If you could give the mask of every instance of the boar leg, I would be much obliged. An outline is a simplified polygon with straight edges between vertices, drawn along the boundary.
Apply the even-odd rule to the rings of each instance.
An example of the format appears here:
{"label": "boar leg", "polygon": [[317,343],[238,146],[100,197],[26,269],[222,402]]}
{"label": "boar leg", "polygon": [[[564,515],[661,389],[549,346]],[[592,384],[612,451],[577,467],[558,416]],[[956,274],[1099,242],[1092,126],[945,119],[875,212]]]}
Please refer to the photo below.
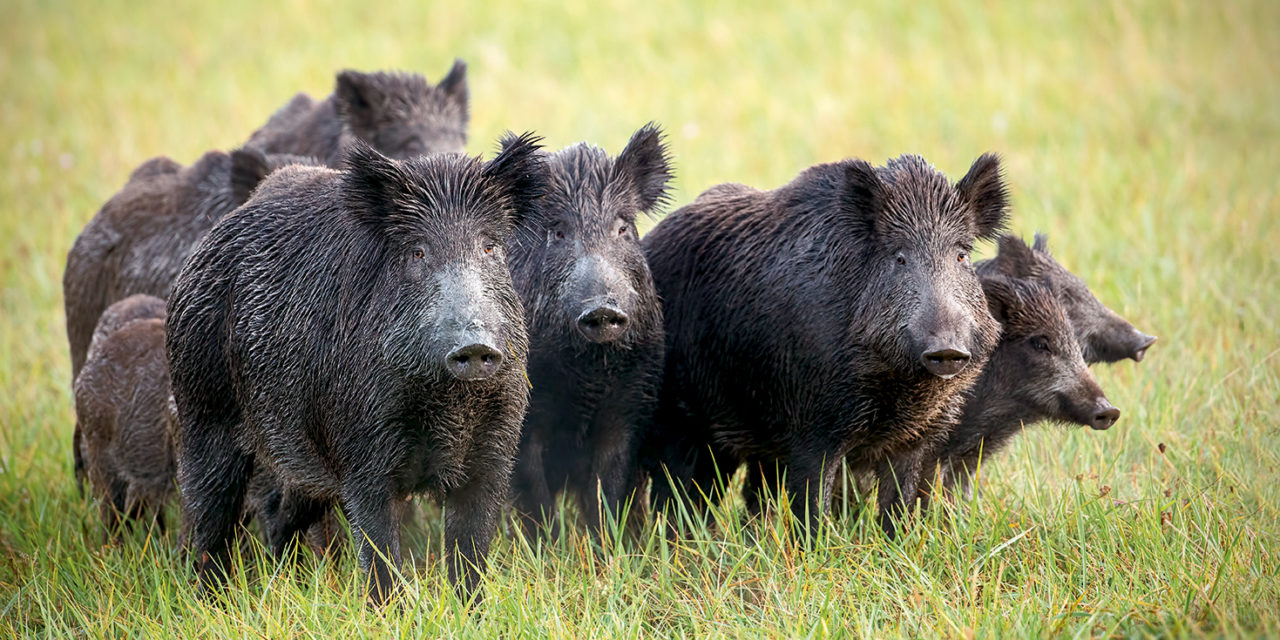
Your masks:
{"label": "boar leg", "polygon": [[399,527],[393,503],[396,499],[388,492],[392,482],[384,478],[361,478],[349,484],[343,492],[343,504],[359,549],[358,556],[360,566],[366,573],[368,580],[367,590],[372,604],[379,607],[398,591],[399,585],[393,574],[393,569],[399,569],[401,562]]}
{"label": "boar leg", "polygon": [[460,598],[466,600],[474,595],[479,602],[480,597],[477,593],[486,562],[491,539],[496,531],[502,505],[509,489],[507,474],[495,469],[478,469],[473,465],[475,475],[464,485],[448,493],[445,498],[445,538],[449,578]]}
{"label": "boar leg", "polygon": [[231,429],[200,425],[196,428],[184,428],[181,470],[184,517],[188,523],[193,541],[202,593],[208,595],[211,589],[225,581],[230,571],[230,549],[253,467],[253,458],[229,443]]}
{"label": "boar leg", "polygon": [[522,444],[514,472],[517,489],[514,497],[517,514],[526,536],[531,537],[543,531],[543,525],[551,528],[555,515],[554,494],[549,487],[543,453],[544,445],[541,439],[526,435],[527,440]]}
{"label": "boar leg", "polygon": [[606,516],[616,520],[622,518],[624,509],[632,498],[631,492],[633,456],[631,446],[630,428],[622,423],[606,424],[596,431],[590,473],[579,497],[583,514],[591,531],[602,541],[608,530]]}
{"label": "boar leg", "polygon": [[747,474],[744,487],[744,500],[746,504],[748,517],[752,519],[756,519],[762,516],[770,496],[775,494],[779,490],[777,461],[771,460],[749,460],[747,464]]}
{"label": "boar leg", "polygon": [[331,501],[314,499],[291,488],[285,488],[277,512],[273,514],[270,522],[264,522],[264,528],[268,529],[268,538],[277,561],[281,561],[288,557],[293,547],[309,528],[324,517],[331,506]]}
{"label": "boar leg", "polygon": [[900,520],[908,515],[918,496],[924,456],[923,450],[916,450],[886,458],[877,467],[878,485],[878,517],[880,526],[888,538],[895,538]]}

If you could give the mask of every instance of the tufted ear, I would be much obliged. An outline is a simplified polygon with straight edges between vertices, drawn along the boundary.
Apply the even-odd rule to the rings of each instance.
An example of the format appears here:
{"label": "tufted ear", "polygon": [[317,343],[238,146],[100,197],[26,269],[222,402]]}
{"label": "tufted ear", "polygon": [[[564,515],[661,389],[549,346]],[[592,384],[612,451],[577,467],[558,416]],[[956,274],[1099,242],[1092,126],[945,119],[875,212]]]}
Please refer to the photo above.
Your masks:
{"label": "tufted ear", "polygon": [[500,139],[500,151],[494,159],[485,164],[482,174],[486,180],[493,184],[504,194],[511,221],[515,226],[536,214],[547,188],[547,178],[543,155],[539,153],[541,138],[530,132],[518,135],[508,132]]}
{"label": "tufted ear", "polygon": [[1002,325],[1007,325],[1013,315],[1025,305],[1017,285],[1014,280],[1001,276],[994,276],[980,279],[990,314]]}
{"label": "tufted ear", "polygon": [[613,167],[613,176],[616,181],[629,186],[636,199],[639,211],[650,213],[668,203],[668,187],[673,174],[670,156],[661,128],[652,121],[635,132],[626,146],[618,156]]}
{"label": "tufted ear", "polygon": [[344,70],[337,75],[334,95],[338,112],[350,126],[367,127],[374,121],[377,111],[386,100],[375,75],[351,70]]}
{"label": "tufted ear", "polygon": [[466,74],[467,68],[465,61],[456,58],[450,71],[442,78],[437,87],[447,98],[458,106],[463,114],[464,122],[468,119],[469,99],[469,92]]}
{"label": "tufted ear", "polygon": [[989,262],[994,265],[998,273],[1011,278],[1025,278],[1034,277],[1038,271],[1036,258],[1031,248],[1020,238],[1012,234],[1003,234],[997,239],[998,254]]}
{"label": "tufted ear", "polygon": [[248,200],[257,186],[271,171],[266,155],[257,148],[245,147],[231,152],[230,187],[233,201],[237,207]]}
{"label": "tufted ear", "polygon": [[843,183],[839,188],[841,205],[847,219],[859,227],[875,233],[877,219],[882,215],[888,202],[888,195],[886,187],[873,166],[863,160],[856,159],[843,162]]}
{"label": "tufted ear", "polygon": [[1034,243],[1033,247],[1034,251],[1045,254],[1049,254],[1047,247],[1047,235],[1039,232],[1034,235]]}
{"label": "tufted ear", "polygon": [[407,177],[401,169],[399,162],[383,155],[361,140],[354,140],[345,151],[342,190],[346,206],[362,221],[377,224],[384,223],[394,211],[393,202],[395,195],[407,181]]}
{"label": "tufted ear", "polygon": [[1005,227],[1010,206],[1008,193],[1000,169],[998,156],[992,153],[986,153],[977,159],[966,174],[955,186],[957,193],[969,204],[978,238],[991,239]]}

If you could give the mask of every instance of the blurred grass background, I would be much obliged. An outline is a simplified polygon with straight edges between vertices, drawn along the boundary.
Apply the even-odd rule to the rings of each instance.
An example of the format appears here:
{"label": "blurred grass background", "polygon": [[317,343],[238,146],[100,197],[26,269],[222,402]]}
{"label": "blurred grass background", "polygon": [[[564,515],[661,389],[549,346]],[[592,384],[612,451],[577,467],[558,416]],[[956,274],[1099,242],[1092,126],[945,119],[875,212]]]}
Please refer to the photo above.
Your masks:
{"label": "blurred grass background", "polygon": [[[1270,2],[1126,1],[1097,3],[706,2],[415,3],[411,2],[158,3],[7,0],[0,23],[0,580],[0,634],[19,636],[373,636],[396,635],[610,637],[721,636],[1280,635],[1277,549],[1280,445],[1280,231],[1276,223],[1280,134],[1280,4]],[[638,126],[652,119],[666,127],[677,164],[676,205],[723,181],[775,188],[811,164],[857,155],[876,164],[905,152],[921,153],[954,179],[984,150],[1002,153],[1015,204],[1015,232],[1048,231],[1054,254],[1140,329],[1162,336],[1147,360],[1094,370],[1124,417],[1108,433],[1036,428],[987,470],[984,498],[891,544],[865,514],[831,527],[813,550],[795,546],[776,524],[753,536],[739,530],[737,504],[712,515],[720,521],[679,545],[650,536],[625,552],[597,555],[577,537],[536,549],[508,537],[497,544],[484,613],[469,615],[440,584],[438,522],[419,532],[406,605],[379,613],[364,608],[354,562],[348,557],[281,569],[252,557],[222,607],[198,602],[172,536],[104,546],[93,509],[75,493],[70,467],[71,400],[59,283],[67,250],[84,224],[142,160],[162,153],[186,164],[210,148],[233,149],[297,90],[325,96],[338,69],[414,69],[437,81],[455,56],[468,61],[472,105],[469,151],[489,155],[502,130],[536,130],[552,148],[587,139],[616,153]]]}

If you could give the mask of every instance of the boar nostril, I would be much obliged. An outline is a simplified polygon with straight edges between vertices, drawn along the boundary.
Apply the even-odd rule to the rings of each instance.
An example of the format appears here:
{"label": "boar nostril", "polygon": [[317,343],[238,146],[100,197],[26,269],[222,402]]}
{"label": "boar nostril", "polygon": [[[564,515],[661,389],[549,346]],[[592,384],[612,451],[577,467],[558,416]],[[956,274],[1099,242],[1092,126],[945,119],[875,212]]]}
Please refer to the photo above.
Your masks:
{"label": "boar nostril", "polygon": [[924,353],[921,359],[923,364],[930,373],[942,378],[949,378],[954,376],[964,369],[970,361],[971,354],[965,350],[952,348],[945,348],[932,350]]}
{"label": "boar nostril", "polygon": [[1155,336],[1150,336],[1145,334],[1139,333],[1140,339],[1139,337],[1138,346],[1131,357],[1135,361],[1140,362],[1142,361],[1148,348],[1154,344],[1159,339]]}
{"label": "boar nostril", "polygon": [[607,306],[601,306],[587,311],[580,315],[577,322],[578,331],[589,341],[597,343],[606,343],[614,341],[621,337],[625,332],[629,323],[629,319],[626,313],[615,307]]}
{"label": "boar nostril", "polygon": [[1113,426],[1120,416],[1120,410],[1103,400],[1100,404],[1100,410],[1094,415],[1091,427],[1096,430],[1105,430]]}
{"label": "boar nostril", "polygon": [[498,370],[504,357],[497,350],[487,345],[477,343],[464,346],[450,352],[446,358],[446,365],[452,375],[463,381],[482,380],[490,377]]}

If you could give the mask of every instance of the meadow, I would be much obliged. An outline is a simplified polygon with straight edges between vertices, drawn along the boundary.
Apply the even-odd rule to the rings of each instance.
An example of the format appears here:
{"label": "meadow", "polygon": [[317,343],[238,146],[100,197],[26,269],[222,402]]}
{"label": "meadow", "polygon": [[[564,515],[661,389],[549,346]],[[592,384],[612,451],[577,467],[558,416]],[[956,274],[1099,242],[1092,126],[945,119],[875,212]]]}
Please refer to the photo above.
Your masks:
{"label": "meadow", "polygon": [[[934,7],[898,2],[568,2],[526,4],[382,2],[113,2],[6,0],[0,31],[0,637],[848,637],[1274,637],[1280,634],[1280,242],[1280,3],[1125,0],[1107,3],[956,2]],[[898,540],[888,541],[854,502],[809,545],[797,542],[780,519],[744,530],[740,499],[714,511],[678,542],[653,533],[605,550],[574,534],[542,545],[505,532],[494,544],[484,606],[469,612],[444,581],[438,511],[429,508],[407,539],[406,592],[397,607],[370,610],[351,554],[278,566],[250,547],[223,602],[200,601],[175,536],[137,532],[105,545],[94,505],[77,494],[71,471],[72,404],[60,285],[66,253],[80,230],[139,162],[159,154],[190,163],[207,149],[233,149],[297,90],[326,96],[338,69],[411,69],[438,81],[456,56],[468,61],[472,118],[468,151],[489,157],[501,132],[535,130],[555,149],[585,139],[615,152],[650,119],[665,126],[676,163],[675,206],[726,180],[772,189],[812,164],[854,156],[879,164],[902,153],[920,153],[955,179],[985,150],[1001,153],[1012,192],[1014,233],[1047,232],[1054,255],[1088,282],[1101,300],[1159,340],[1143,362],[1094,367],[1094,374],[1124,415],[1109,432],[1036,426],[983,471],[981,498],[932,512]]]}

